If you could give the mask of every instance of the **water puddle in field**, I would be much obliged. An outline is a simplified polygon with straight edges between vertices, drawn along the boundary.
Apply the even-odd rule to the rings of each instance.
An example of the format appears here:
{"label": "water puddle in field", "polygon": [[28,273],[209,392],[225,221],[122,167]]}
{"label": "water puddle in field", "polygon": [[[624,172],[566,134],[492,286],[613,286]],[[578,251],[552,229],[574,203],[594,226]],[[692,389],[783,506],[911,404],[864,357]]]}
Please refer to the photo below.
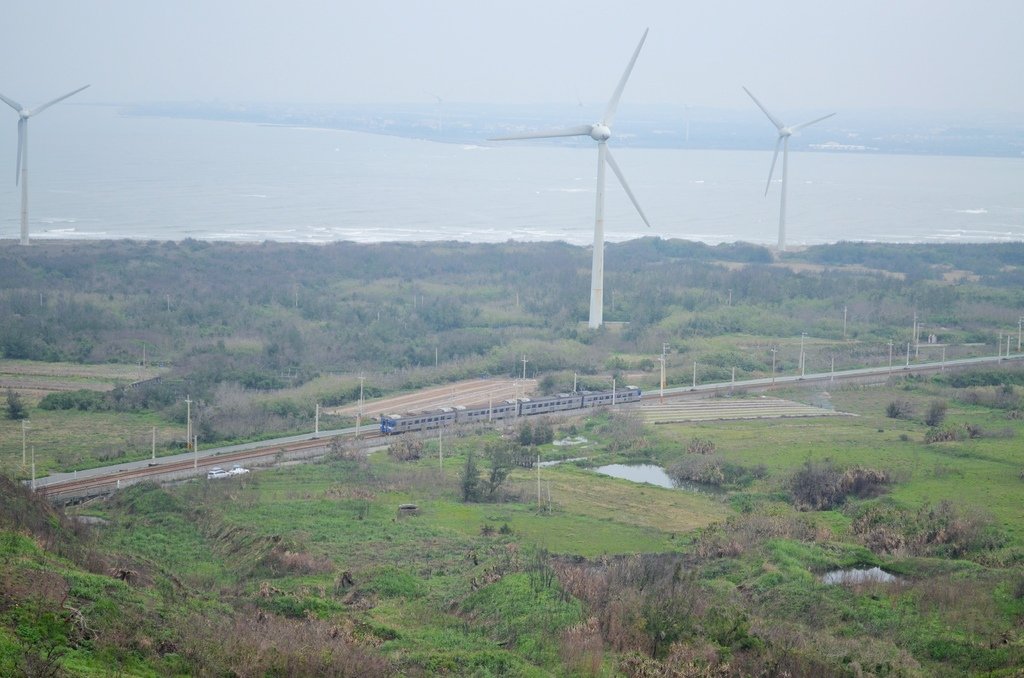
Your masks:
{"label": "water puddle in field", "polygon": [[686,481],[679,482],[672,479],[667,473],[663,467],[651,464],[611,464],[595,468],[596,473],[637,483],[644,483],[670,489],[677,489],[704,494],[723,494],[722,490],[714,486]]}
{"label": "water puddle in field", "polygon": [[582,461],[587,459],[587,457],[576,457],[560,460],[553,460],[540,462],[538,465],[539,467],[544,468],[555,466],[561,464],[574,462],[578,461]]}
{"label": "water puddle in field", "polygon": [[72,518],[79,523],[89,525],[105,525],[109,524],[110,520],[97,516],[79,515]]}
{"label": "water puddle in field", "polygon": [[552,444],[559,447],[566,446],[572,446],[581,445],[590,441],[580,435],[575,437],[569,437],[559,440],[555,440]]}
{"label": "water puddle in field", "polygon": [[880,583],[884,584],[895,583],[899,581],[897,577],[884,571],[877,567],[867,569],[856,569],[838,570],[826,573],[821,579],[822,583],[833,585],[852,585],[874,583]]}

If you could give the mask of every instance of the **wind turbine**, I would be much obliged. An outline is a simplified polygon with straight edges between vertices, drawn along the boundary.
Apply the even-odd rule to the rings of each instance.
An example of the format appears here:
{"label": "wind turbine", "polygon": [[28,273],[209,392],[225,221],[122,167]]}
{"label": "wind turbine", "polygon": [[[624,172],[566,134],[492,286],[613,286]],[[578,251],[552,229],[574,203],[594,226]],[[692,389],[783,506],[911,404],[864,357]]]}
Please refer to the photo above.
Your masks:
{"label": "wind turbine", "polygon": [[86,85],[40,106],[33,110],[26,109],[18,103],[0,93],[0,98],[17,112],[19,116],[18,127],[18,143],[16,169],[16,186],[20,176],[21,194],[21,207],[20,211],[21,223],[21,236],[20,245],[29,246],[28,208],[28,120],[49,107],[89,87]]}
{"label": "wind turbine", "polygon": [[761,103],[747,88],[743,86],[743,89],[776,127],[778,132],[778,137],[765,191],[767,196],[779,152],[780,144],[783,150],[783,161],[778,246],[779,251],[785,251],[785,227],[786,199],[788,168],[788,143],[790,136],[802,129],[831,117],[836,113],[831,113],[811,121],[792,126],[787,126],[769,112]]}
{"label": "wind turbine", "polygon": [[591,300],[590,304],[589,327],[597,329],[603,322],[604,216],[605,165],[610,166],[646,225],[650,227],[648,220],[628,185],[624,176],[607,147],[607,142],[611,135],[611,128],[619,101],[648,33],[649,28],[644,33],[607,105],[605,112],[600,122],[561,129],[497,137],[488,140],[496,141],[579,136],[589,136],[598,143],[598,160],[595,225],[593,251]]}

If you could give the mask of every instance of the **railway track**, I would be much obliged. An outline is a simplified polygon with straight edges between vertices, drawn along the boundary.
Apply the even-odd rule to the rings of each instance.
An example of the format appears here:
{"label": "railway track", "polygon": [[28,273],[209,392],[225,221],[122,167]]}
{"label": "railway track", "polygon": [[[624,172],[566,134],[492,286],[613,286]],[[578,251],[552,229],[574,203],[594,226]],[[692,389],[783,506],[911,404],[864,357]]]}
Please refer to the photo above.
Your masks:
{"label": "railway track", "polygon": [[[138,462],[116,468],[106,468],[85,477],[75,477],[37,484],[36,491],[52,499],[84,498],[105,494],[125,486],[158,477],[163,480],[182,479],[199,475],[216,466],[248,463],[274,458],[280,455],[285,459],[301,459],[326,453],[331,443],[338,437],[355,437],[354,428],[335,435],[327,435],[284,443],[269,441],[263,446],[243,450],[186,458],[182,455],[161,461],[149,462],[144,467]],[[384,437],[377,433],[369,434],[364,432],[359,434],[359,440],[367,440]]]}
{"label": "railway track", "polygon": [[[91,469],[76,478],[69,474],[41,479],[35,489],[55,501],[89,497],[108,493],[126,485],[158,477],[165,480],[193,477],[216,465],[270,460],[280,454],[287,458],[298,459],[319,456],[336,437],[348,438],[358,436],[361,441],[385,436],[351,428],[251,444],[244,449],[232,448],[198,457],[182,455],[147,464],[143,462]],[[722,382],[670,388],[665,389],[663,397],[659,389],[645,392],[641,398],[645,402],[659,399],[704,398],[729,394],[735,391],[767,391],[780,386],[819,386],[839,382],[874,382],[894,376],[910,374],[925,374],[991,364],[1019,364],[1024,362],[1024,355],[972,358],[894,367],[863,368],[835,372],[768,377],[734,382]]]}

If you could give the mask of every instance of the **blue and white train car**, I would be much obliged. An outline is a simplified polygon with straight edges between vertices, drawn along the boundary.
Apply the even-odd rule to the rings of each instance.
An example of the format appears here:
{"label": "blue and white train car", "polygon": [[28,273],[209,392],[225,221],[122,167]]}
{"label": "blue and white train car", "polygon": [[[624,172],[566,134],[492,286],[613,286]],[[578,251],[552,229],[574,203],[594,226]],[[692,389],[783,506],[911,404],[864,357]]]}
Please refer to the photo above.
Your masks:
{"label": "blue and white train car", "polygon": [[471,423],[495,421],[520,416],[527,416],[592,407],[616,405],[640,401],[642,393],[636,386],[628,386],[624,389],[611,391],[566,393],[535,399],[524,398],[516,400],[506,400],[498,404],[480,408],[453,407],[418,413],[381,415],[380,432],[386,435],[435,429],[455,423]]}

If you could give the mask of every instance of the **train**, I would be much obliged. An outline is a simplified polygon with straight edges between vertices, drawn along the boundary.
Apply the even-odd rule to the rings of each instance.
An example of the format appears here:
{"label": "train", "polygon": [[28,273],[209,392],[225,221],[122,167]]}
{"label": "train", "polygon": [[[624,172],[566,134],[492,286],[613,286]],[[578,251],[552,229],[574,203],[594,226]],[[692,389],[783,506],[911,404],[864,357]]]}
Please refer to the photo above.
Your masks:
{"label": "train", "polygon": [[380,416],[380,433],[390,435],[441,428],[455,424],[465,424],[492,421],[525,416],[611,405],[616,405],[640,401],[642,393],[637,386],[628,386],[623,389],[608,391],[563,393],[535,399],[525,398],[507,400],[484,407],[470,408],[463,406],[444,407],[429,411],[401,415],[389,414]]}

